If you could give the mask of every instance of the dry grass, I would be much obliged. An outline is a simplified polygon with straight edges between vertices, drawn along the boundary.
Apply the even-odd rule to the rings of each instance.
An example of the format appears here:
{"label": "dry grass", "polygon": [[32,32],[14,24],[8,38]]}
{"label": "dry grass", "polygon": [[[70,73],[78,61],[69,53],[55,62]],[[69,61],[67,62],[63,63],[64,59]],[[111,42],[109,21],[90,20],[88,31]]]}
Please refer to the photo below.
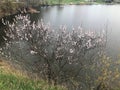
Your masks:
{"label": "dry grass", "polygon": [[[0,70],[2,70],[2,72],[12,74],[19,76],[22,76],[27,77],[27,72],[25,71],[23,71],[19,69],[14,67],[12,63],[9,61],[0,59]],[[20,68],[20,66],[18,65],[16,66]]]}

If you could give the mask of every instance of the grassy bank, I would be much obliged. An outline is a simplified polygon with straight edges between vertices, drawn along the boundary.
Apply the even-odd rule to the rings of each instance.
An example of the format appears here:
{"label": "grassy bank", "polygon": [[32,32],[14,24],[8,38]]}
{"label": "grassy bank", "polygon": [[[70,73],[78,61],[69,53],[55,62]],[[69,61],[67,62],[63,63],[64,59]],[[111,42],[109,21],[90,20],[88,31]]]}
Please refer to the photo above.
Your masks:
{"label": "grassy bank", "polygon": [[28,79],[23,77],[17,76],[11,74],[5,73],[0,73],[0,90],[65,90],[59,87],[51,86],[49,86],[45,81],[39,80],[41,81],[36,81]]}
{"label": "grassy bank", "polygon": [[17,73],[16,74],[12,72],[14,70],[12,69],[11,71],[7,71],[10,69],[7,69],[11,67],[7,66],[9,67],[3,65],[9,65],[5,63],[0,63],[0,90],[66,90],[62,88],[63,87],[57,86],[56,87],[52,85],[48,85],[48,83],[43,80],[33,80],[25,76],[23,76]]}

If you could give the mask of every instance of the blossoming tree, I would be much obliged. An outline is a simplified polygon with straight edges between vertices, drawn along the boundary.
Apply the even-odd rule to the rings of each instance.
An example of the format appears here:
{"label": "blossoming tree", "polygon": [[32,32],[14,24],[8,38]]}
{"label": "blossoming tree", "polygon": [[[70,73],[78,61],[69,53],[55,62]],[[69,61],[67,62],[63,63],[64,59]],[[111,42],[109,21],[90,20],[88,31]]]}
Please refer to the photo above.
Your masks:
{"label": "blossoming tree", "polygon": [[[16,44],[19,45],[23,42],[27,47],[27,52],[28,52],[32,55],[34,55],[39,56],[39,60],[34,62],[35,69],[40,77],[44,77],[43,78],[48,80],[48,82],[54,81],[54,84],[68,82],[75,86],[74,81],[72,80],[78,81],[79,78],[79,82],[80,82],[78,86],[84,84],[83,86],[89,87],[90,84],[94,85],[93,84],[96,78],[95,74],[96,75],[95,71],[96,69],[95,65],[99,66],[99,61],[102,54],[101,54],[103,49],[105,45],[105,33],[97,34],[95,32],[89,31],[85,31],[80,27],[77,28],[79,29],[67,30],[65,26],[61,26],[59,30],[52,30],[48,24],[45,25],[42,21],[35,23],[37,22],[31,22],[28,16],[25,16],[19,15],[15,17],[14,23],[10,24],[9,22],[2,22],[6,25],[8,25],[8,30],[5,30],[6,35],[4,38],[6,44],[4,48],[4,49],[8,50],[7,56],[12,57],[13,55],[11,54],[12,50],[10,48]],[[89,86],[88,84],[89,81]]]}

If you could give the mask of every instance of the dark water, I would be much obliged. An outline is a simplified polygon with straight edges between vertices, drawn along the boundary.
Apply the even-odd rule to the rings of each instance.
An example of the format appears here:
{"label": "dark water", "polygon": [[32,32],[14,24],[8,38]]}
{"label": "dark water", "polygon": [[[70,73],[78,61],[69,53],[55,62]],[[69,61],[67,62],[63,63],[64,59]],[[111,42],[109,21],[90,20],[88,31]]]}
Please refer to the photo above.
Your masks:
{"label": "dark water", "polygon": [[52,27],[56,28],[55,29],[60,27],[60,25],[66,25],[70,30],[73,27],[77,28],[78,26],[82,26],[84,30],[92,30],[97,32],[101,32],[103,29],[107,30],[107,48],[107,52],[108,52],[110,56],[118,56],[119,53],[120,55],[120,5],[80,5],[68,5],[64,6],[60,6],[44,7],[39,8],[41,14],[37,15],[37,19],[43,19],[45,23],[50,23]]}
{"label": "dark water", "polygon": [[[41,7],[37,8],[41,11],[40,12],[39,14],[32,14],[31,16],[31,20],[35,20],[35,21],[43,19],[44,22],[46,23],[50,23],[51,27],[55,29],[57,29],[61,26],[59,25],[66,25],[68,29],[68,30],[74,28],[72,27],[77,28],[78,26],[82,26],[83,30],[90,30],[98,32],[98,33],[102,31],[103,29],[107,30],[107,51],[110,56],[114,56],[114,57],[118,56],[119,53],[120,55],[120,5],[67,5],[63,6],[57,6]],[[0,31],[0,39],[2,34]],[[4,27],[1,25],[0,23],[0,27]],[[2,40],[1,38],[0,42]]]}

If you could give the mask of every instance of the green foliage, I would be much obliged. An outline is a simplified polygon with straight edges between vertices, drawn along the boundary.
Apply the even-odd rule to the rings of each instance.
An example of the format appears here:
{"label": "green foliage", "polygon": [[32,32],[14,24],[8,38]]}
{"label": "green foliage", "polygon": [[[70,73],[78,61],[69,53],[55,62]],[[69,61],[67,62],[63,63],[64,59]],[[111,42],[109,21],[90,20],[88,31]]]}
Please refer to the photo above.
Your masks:
{"label": "green foliage", "polygon": [[64,0],[63,2],[69,3],[73,3],[77,4],[78,3],[86,1],[84,0]]}
{"label": "green foliage", "polygon": [[56,86],[56,87],[51,85],[50,87],[45,81],[41,80],[40,81],[32,80],[29,79],[24,77],[18,76],[11,74],[7,73],[3,73],[1,70],[0,75],[0,90],[65,90],[60,87]]}
{"label": "green foliage", "polygon": [[[60,3],[60,4],[92,4],[93,2],[89,2],[90,0],[47,0],[48,4],[52,5],[52,4],[59,4]],[[95,4],[97,4],[97,3],[104,3],[104,0],[94,0],[96,2]],[[92,1],[92,0],[91,0]]]}

